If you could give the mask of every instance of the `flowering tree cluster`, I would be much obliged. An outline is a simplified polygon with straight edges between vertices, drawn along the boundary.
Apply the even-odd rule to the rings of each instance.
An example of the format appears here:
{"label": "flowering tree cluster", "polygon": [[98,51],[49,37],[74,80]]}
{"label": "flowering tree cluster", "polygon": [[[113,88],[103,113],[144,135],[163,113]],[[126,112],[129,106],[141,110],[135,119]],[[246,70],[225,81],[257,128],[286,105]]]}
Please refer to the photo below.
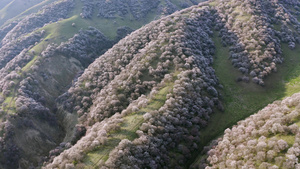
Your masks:
{"label": "flowering tree cluster", "polygon": [[228,0],[224,1],[217,1],[216,9],[219,14],[216,28],[219,32],[219,35],[222,39],[223,46],[230,46],[230,58],[234,67],[235,67],[248,78],[239,78],[247,83],[250,77],[254,83],[264,86],[264,78],[273,72],[277,72],[277,65],[282,63],[284,59],[281,48],[281,43],[287,43],[291,49],[294,49],[296,44],[299,44],[300,40],[299,32],[300,24],[297,19],[299,16],[299,12],[294,12],[300,5],[299,1],[290,1],[287,3],[286,1],[270,0],[253,0],[239,1]]}
{"label": "flowering tree cluster", "polygon": [[283,168],[291,169],[300,167],[299,161],[300,151],[300,134],[299,119],[300,121],[299,104],[300,94],[298,93],[281,101],[277,101],[269,105],[257,113],[242,121],[238,122],[238,124],[230,129],[225,130],[223,138],[219,140],[218,145],[208,152],[209,157],[208,158],[209,166],[205,169],[222,168],[270,168],[274,169]]}
{"label": "flowering tree cluster", "polygon": [[[165,1],[166,4],[164,5],[160,4],[158,7],[158,12],[163,14],[164,15],[168,15],[173,13],[178,10],[180,9],[174,4],[168,0]],[[187,7],[189,6],[187,3]]]}
{"label": "flowering tree cluster", "polygon": [[14,28],[18,23],[19,22],[14,21],[16,22],[13,22],[5,26],[0,29],[0,41],[2,41],[2,40],[10,30]]}
{"label": "flowering tree cluster", "polygon": [[161,1],[157,0],[109,0],[111,1],[103,0],[80,0],[85,5],[82,7],[82,11],[80,15],[83,18],[88,19],[92,18],[94,12],[96,11],[98,17],[102,17],[108,19],[113,19],[119,16],[122,17],[126,17],[126,15],[131,15],[134,17],[130,19],[141,20],[147,16],[151,12],[155,12],[159,14],[168,15],[173,13],[181,8],[185,8],[199,3],[199,0],[188,2],[181,0],[177,3],[181,2],[180,3],[179,9],[175,3],[168,0],[165,1],[165,3],[161,3]]}
{"label": "flowering tree cluster", "polygon": [[73,37],[66,42],[61,44],[57,49],[57,53],[55,54],[58,54],[69,57],[73,57],[80,61],[84,67],[86,67],[91,63],[93,62],[95,58],[102,54],[108,49],[112,46],[113,42],[106,37],[97,29],[93,27],[89,27],[89,29],[79,31],[79,33],[74,35]]}
{"label": "flowering tree cluster", "polygon": [[40,41],[44,33],[45,32],[35,32],[37,33],[32,33],[28,36],[22,36],[20,39],[14,40],[4,44],[0,49],[0,68],[4,68],[3,67],[23,50],[26,48],[28,48],[36,43]]}

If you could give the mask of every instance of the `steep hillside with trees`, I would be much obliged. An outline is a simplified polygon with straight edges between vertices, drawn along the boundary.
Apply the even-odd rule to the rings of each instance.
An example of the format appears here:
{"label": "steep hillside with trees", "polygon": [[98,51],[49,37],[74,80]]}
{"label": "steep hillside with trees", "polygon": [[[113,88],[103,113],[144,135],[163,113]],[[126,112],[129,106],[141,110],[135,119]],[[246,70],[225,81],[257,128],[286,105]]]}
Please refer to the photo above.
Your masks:
{"label": "steep hillside with trees", "polygon": [[290,49],[294,49],[296,47],[296,43],[300,43],[299,30],[299,22],[297,19],[300,12],[293,12],[299,8],[300,2],[296,1],[289,2],[283,1],[235,1],[227,0],[216,4],[216,9],[220,12],[224,13],[226,15],[220,15],[220,19],[226,22],[224,33],[221,29],[222,41],[223,45],[228,45],[232,46],[230,49],[230,58],[234,67],[238,68],[238,70],[246,75],[238,80],[249,81],[249,77],[256,83],[263,86],[264,84],[264,79],[270,74],[277,71],[277,65],[282,63],[284,59],[282,54],[281,43],[287,43]]}
{"label": "steep hillside with trees", "polygon": [[250,168],[281,168],[292,169],[300,167],[299,161],[300,151],[299,147],[300,141],[300,123],[299,104],[300,94],[298,93],[281,101],[277,101],[269,105],[257,113],[242,121],[238,122],[238,124],[230,129],[226,129],[222,138],[218,140],[217,146],[216,146],[208,152],[209,157],[208,158],[209,166],[205,169],[222,168],[243,168],[241,167]]}
{"label": "steep hillside with trees", "polygon": [[[217,109],[222,110],[222,105],[219,98],[218,90],[220,86],[212,65],[212,59],[215,48],[211,39],[214,13],[208,6],[199,6],[162,19],[149,24],[122,40],[92,64],[87,69],[65,96],[62,96],[58,102],[67,98],[62,108],[71,111],[64,122],[68,129],[74,128],[74,135],[65,139],[75,145],[57,157],[53,159],[53,163],[48,165],[47,168],[66,168],[74,165],[74,160],[77,167],[81,166],[91,167],[96,166],[112,168],[143,168],[148,166],[154,168],[184,166],[193,151],[198,149],[199,130],[206,125],[212,112]],[[82,128],[87,128],[86,135],[77,142],[78,137],[82,134]],[[72,116],[78,116],[78,123],[69,124]]]}
{"label": "steep hillside with trees", "polygon": [[[116,3],[120,1],[112,1],[104,7],[100,6],[107,2],[99,1],[62,0],[56,1],[47,0],[33,6],[19,15],[6,22],[0,29],[0,77],[0,108],[1,118],[0,127],[1,139],[0,168],[27,168],[41,166],[49,152],[60,144],[65,136],[65,132],[56,112],[55,99],[66,91],[76,80],[87,66],[125,36],[142,25],[162,16],[197,3],[198,1],[162,1],[156,1],[150,9],[147,5],[148,1],[139,0],[135,1],[127,1],[121,6]],[[108,18],[98,14],[106,10],[114,10],[118,6],[128,13],[121,15],[115,13],[113,17]],[[93,12],[88,15],[91,17],[84,17],[87,9],[87,4],[92,4]],[[19,4],[14,0],[10,5]],[[172,10],[164,11],[172,5]],[[64,148],[67,144],[62,144]]]}
{"label": "steep hillside with trees", "polygon": [[[0,30],[0,168],[33,168],[37,167],[52,168],[97,168],[188,168],[192,163],[197,164],[199,152],[210,141],[226,128],[275,100],[290,95],[300,89],[300,65],[299,52],[300,14],[298,1],[272,0],[212,0],[198,4],[200,0],[60,0],[54,2],[45,0],[8,21]],[[177,10],[195,5],[182,11]],[[276,156],[282,156],[283,151]]]}
{"label": "steep hillside with trees", "polygon": [[[226,111],[227,105],[223,106],[222,101],[226,104],[230,96],[222,96],[223,88],[218,79],[214,64],[219,48],[228,48],[228,58],[233,67],[240,73],[232,73],[234,80],[241,83],[247,91],[255,90],[276,92],[278,88],[272,85],[266,86],[265,81],[279,70],[288,51],[292,55],[299,43],[299,21],[298,2],[294,1],[287,5],[282,1],[232,1],[219,1],[215,0],[200,4],[153,22],[136,31],[129,36],[122,40],[88,67],[69,91],[58,99],[58,115],[63,123],[66,133],[64,141],[70,143],[71,148],[59,147],[50,152],[49,163],[44,165],[45,168],[99,167],[108,168],[185,168],[189,166],[207,141],[206,136],[212,137],[205,132],[205,127],[209,126],[215,113]],[[227,114],[223,115],[233,123],[235,119]],[[252,106],[253,100],[243,106]],[[260,107],[265,103],[259,103]],[[216,41],[220,39],[221,43]]]}

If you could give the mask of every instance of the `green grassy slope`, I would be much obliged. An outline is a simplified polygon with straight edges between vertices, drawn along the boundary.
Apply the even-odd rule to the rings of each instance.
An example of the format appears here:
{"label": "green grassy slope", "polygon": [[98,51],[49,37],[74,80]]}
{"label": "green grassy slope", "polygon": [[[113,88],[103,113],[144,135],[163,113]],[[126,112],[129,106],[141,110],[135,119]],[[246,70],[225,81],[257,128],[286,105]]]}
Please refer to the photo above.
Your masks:
{"label": "green grassy slope", "polygon": [[[82,2],[81,4],[80,0],[75,0],[76,4],[76,6],[72,16],[77,18],[73,22],[77,25],[76,27],[85,29],[89,26],[91,26],[95,27],[101,31],[106,36],[110,38],[110,39],[114,39],[116,36],[117,27],[118,28],[123,26],[127,26],[133,29],[137,29],[150,22],[153,20],[158,19],[159,15],[157,12],[157,9],[153,9],[152,11],[148,13],[146,17],[138,20],[134,19],[134,17],[129,13],[124,16],[117,16],[116,18],[112,19],[107,19],[99,17],[97,17],[97,10],[95,10],[92,18],[90,19],[82,19],[79,15],[81,12]],[[172,0],[170,1],[179,6],[180,2],[179,0]],[[161,0],[161,4],[165,4],[164,0]],[[204,0],[196,0],[196,2],[201,2]],[[188,5],[192,5],[191,1]]]}
{"label": "green grassy slope", "polygon": [[113,40],[116,36],[117,28],[121,27],[122,26],[127,26],[133,29],[137,29],[153,20],[154,20],[157,15],[156,11],[155,9],[146,16],[147,17],[140,20],[136,20],[132,18],[134,17],[129,13],[123,17],[118,16],[114,19],[108,19],[97,17],[97,10],[95,10],[92,18],[90,19],[82,19],[79,15],[81,12],[82,4],[79,0],[75,0],[76,4],[74,11],[72,16],[76,18],[72,21],[76,24],[77,29],[78,28],[86,29],[89,25],[95,27],[100,30],[103,34]]}

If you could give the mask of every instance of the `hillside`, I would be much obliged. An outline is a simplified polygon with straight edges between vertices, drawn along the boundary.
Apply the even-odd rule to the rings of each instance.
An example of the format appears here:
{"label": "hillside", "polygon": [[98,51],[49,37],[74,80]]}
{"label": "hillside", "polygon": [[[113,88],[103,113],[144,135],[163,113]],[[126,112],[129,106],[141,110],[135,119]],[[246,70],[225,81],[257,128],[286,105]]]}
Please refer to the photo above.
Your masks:
{"label": "hillside", "polygon": [[[61,98],[69,97],[63,105],[64,110],[74,110],[77,114],[72,113],[67,115],[68,120],[64,121],[68,129],[76,124],[74,135],[65,140],[76,144],[58,157],[54,158],[53,163],[48,165],[47,168],[62,168],[76,164],[83,167],[104,166],[111,168],[142,168],[148,166],[152,168],[160,168],[164,166],[172,168],[177,165],[183,165],[191,155],[189,150],[197,148],[198,131],[200,127],[205,125],[216,104],[222,109],[217,88],[219,88],[218,81],[211,66],[211,55],[214,51],[213,43],[209,38],[209,29],[212,25],[207,24],[212,16],[209,10],[200,8],[198,15],[192,17],[191,13],[185,12],[186,16],[177,14],[152,23],[136,31],[121,41],[92,64],[88,68],[69,91],[71,96],[66,95]],[[86,135],[76,143],[80,130],[83,126],[87,128]],[[78,116],[78,123],[69,124],[72,116]],[[188,139],[188,144],[182,142]],[[207,51],[203,56],[202,51]],[[169,161],[172,157],[175,160]],[[184,157],[182,151],[186,153]]]}
{"label": "hillside", "polygon": [[[194,160],[198,161],[197,153],[211,140],[219,135],[223,130],[273,101],[290,95],[299,89],[299,11],[299,2],[295,1],[288,4],[284,1],[220,1],[216,0],[200,4],[153,22],[132,33],[99,58],[88,67],[69,91],[58,99],[58,114],[62,119],[66,132],[65,142],[71,142],[71,148],[57,147],[50,155],[50,163],[45,165],[45,168],[66,168],[70,167],[85,168],[91,168],[97,166],[101,168],[187,168]],[[60,151],[63,151],[59,156],[55,157]]]}
{"label": "hillside", "polygon": [[[138,0],[134,1],[127,1],[121,4],[117,1],[105,2],[100,0],[96,1],[63,0],[55,1],[47,0],[32,6],[14,17],[1,27],[0,32],[0,85],[1,139],[0,168],[26,168],[40,166],[51,150],[60,144],[65,136],[65,132],[57,118],[55,102],[56,98],[65,92],[76,80],[85,68],[114,44],[129,33],[152,20],[197,3],[199,1],[163,1],[159,0],[155,1]],[[123,7],[124,14],[113,13]],[[98,14],[100,13],[111,13],[110,17]],[[9,5],[20,5],[16,0]],[[151,2],[153,6],[146,6]]]}
{"label": "hillside", "polygon": [[34,6],[39,4],[42,3],[44,4],[46,1],[50,1],[51,0],[45,0],[45,1],[44,3],[43,0],[2,0],[0,6],[0,26],[1,26],[7,21],[19,15],[24,12],[28,9],[34,7]]}
{"label": "hillside", "polygon": [[95,168],[186,168],[198,165],[202,158],[199,153],[205,145],[218,136],[227,128],[256,112],[271,102],[291,95],[300,90],[300,60],[299,56],[300,30],[300,2],[280,0],[249,0],[245,1],[227,0],[211,0],[197,5],[201,0],[59,0],[57,1],[44,1],[31,7],[7,21],[0,29],[0,168]]}
{"label": "hillside", "polygon": [[218,141],[217,146],[208,152],[209,156],[208,158],[209,166],[205,169],[222,168],[240,168],[244,167],[249,168],[281,168],[292,169],[300,167],[298,162],[300,154],[299,143],[300,145],[299,130],[300,126],[299,119],[299,93],[298,93],[281,101],[277,101],[269,105],[257,113],[242,121],[238,122],[238,125],[234,126],[230,129],[226,129],[223,138]]}

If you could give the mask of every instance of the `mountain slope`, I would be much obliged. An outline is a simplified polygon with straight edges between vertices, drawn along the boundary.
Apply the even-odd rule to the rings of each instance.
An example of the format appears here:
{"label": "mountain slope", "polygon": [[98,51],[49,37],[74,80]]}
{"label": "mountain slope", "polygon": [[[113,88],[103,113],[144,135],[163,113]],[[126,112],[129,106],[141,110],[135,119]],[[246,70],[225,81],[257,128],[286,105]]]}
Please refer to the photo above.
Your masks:
{"label": "mountain slope", "polygon": [[[10,22],[1,28],[0,68],[1,114],[1,139],[0,168],[25,168],[41,166],[46,160],[45,168],[93,167],[98,166],[113,168],[133,168],[152,167],[187,168],[197,157],[197,151],[226,128],[255,112],[268,103],[291,94],[299,89],[299,5],[298,1],[253,0],[249,1],[215,0],[200,4],[153,22],[134,32],[118,43],[126,35],[148,22],[199,2],[190,0],[183,1],[173,0],[114,0],[108,1],[60,0],[43,7],[40,11],[29,15],[25,12],[18,17],[20,21]],[[35,11],[40,4],[27,11]]]}
{"label": "mountain slope", "polygon": [[[291,79],[299,81],[298,67],[286,69],[278,65],[286,58],[297,59],[297,64],[293,61],[286,61],[287,64],[299,65],[298,54],[298,43],[299,34],[297,29],[299,22],[295,19],[299,15],[289,6],[283,7],[284,1],[210,1],[177,13],[150,24],[130,35],[89,66],[71,89],[59,99],[59,113],[66,117],[64,122],[67,133],[64,141],[76,144],[53,159],[52,163],[48,164],[46,168],[58,167],[62,168],[75,166],[80,168],[96,166],[112,168],[141,168],[145,167],[160,168],[187,167],[196,156],[197,150],[202,148],[209,140],[216,136],[225,128],[254,112],[258,109],[272,101],[290,94],[285,92],[285,87],[290,90],[295,87],[299,88],[299,84],[291,84]],[[221,54],[217,52],[218,57],[222,57],[223,63],[213,61],[222,58],[214,58],[216,45],[218,50],[223,49],[228,51]],[[193,71],[195,67],[200,69],[203,76],[197,77],[197,71],[193,74],[184,74],[188,69]],[[153,79],[152,85],[157,85],[158,89],[153,87],[154,97],[146,82]],[[221,83],[225,85],[223,91],[215,75],[220,75]],[[214,71],[222,65],[231,71],[225,70]],[[279,23],[283,25],[280,31],[274,28]],[[219,71],[224,71],[232,74],[225,75]],[[279,84],[272,84],[275,80],[279,80]],[[175,33],[174,38],[167,33]],[[132,40],[137,37],[142,42]],[[295,1],[293,7],[300,5]],[[154,67],[152,59],[157,60]],[[161,80],[164,76],[169,81]],[[236,79],[243,82],[235,83]],[[220,113],[225,107],[225,113]],[[248,83],[251,79],[255,83]],[[157,32],[153,35],[152,29]],[[226,103],[224,108],[221,102]],[[222,97],[220,93],[227,94]],[[236,28],[241,27],[241,32]],[[228,55],[230,60],[225,60]],[[165,58],[170,58],[169,63]],[[287,82],[281,81],[288,78]],[[221,38],[221,44],[217,42]],[[83,134],[84,136],[76,142]],[[157,59],[157,55],[162,58]]]}
{"label": "mountain slope", "polygon": [[299,168],[299,134],[299,93],[287,98],[282,101],[277,101],[269,105],[257,113],[242,121],[238,122],[238,125],[232,127],[232,129],[226,129],[223,138],[219,140],[217,146],[208,152],[209,156],[208,158],[209,166],[207,169],[216,168],[227,168],[235,167],[239,168],[243,167],[250,168],[285,168],[290,169],[295,168]]}
{"label": "mountain slope", "polygon": [[[40,166],[51,149],[59,145],[65,136],[65,132],[57,118],[55,104],[55,99],[66,91],[86,67],[96,58],[102,54],[114,44],[134,29],[136,29],[148,22],[163,15],[193,4],[197,2],[187,1],[184,6],[179,6],[175,9],[164,12],[161,10],[184,1],[176,1],[176,3],[161,1],[155,1],[155,5],[153,9],[144,11],[145,6],[147,1],[139,1],[129,9],[127,14],[121,17],[117,16],[119,19],[97,16],[98,12],[104,10],[99,4],[103,1],[99,1],[60,0],[45,6],[35,13],[34,12],[43,4],[49,3],[49,1],[45,1],[29,9],[10,21],[6,25],[1,28],[1,53],[0,57],[1,95],[1,152],[0,154],[1,168],[17,168],[17,166],[24,168]],[[95,12],[88,18],[79,15],[85,12],[85,3],[94,3]],[[113,25],[116,29],[108,30],[107,25]],[[127,10],[127,5],[134,3],[133,1],[129,1],[124,4]],[[115,6],[115,2],[107,5],[111,8]],[[131,16],[140,16],[136,18],[131,18]]]}
{"label": "mountain slope", "polygon": [[0,12],[0,26],[1,26],[8,20],[15,17],[16,16],[27,10],[27,9],[32,7],[40,3],[45,0],[11,0],[9,1],[1,1]]}
{"label": "mountain slope", "polygon": [[[150,24],[140,29],[121,41],[92,64],[78,80],[74,87],[70,89],[72,97],[64,104],[67,110],[77,105],[74,111],[78,112],[79,121],[75,130],[81,125],[88,128],[86,135],[71,148],[65,151],[58,157],[54,158],[53,163],[46,168],[63,168],[72,165],[75,160],[79,164],[88,167],[98,165],[113,168],[127,167],[140,168],[148,166],[155,167],[173,167],[177,165],[183,165],[191,155],[189,150],[197,148],[198,131],[200,126],[205,126],[215,104],[222,108],[218,95],[218,81],[211,66],[214,47],[209,36],[210,32],[212,13],[207,9],[199,9],[197,11],[202,11],[193,17],[193,12],[185,12],[186,16],[180,15],[171,16]],[[68,124],[70,116],[78,116],[74,114],[70,114],[64,124]],[[143,153],[148,150],[148,155]],[[189,143],[183,143],[186,139]],[[154,141],[161,144],[153,144]],[[185,156],[180,155],[183,151]],[[169,152],[172,148],[174,151]]]}

